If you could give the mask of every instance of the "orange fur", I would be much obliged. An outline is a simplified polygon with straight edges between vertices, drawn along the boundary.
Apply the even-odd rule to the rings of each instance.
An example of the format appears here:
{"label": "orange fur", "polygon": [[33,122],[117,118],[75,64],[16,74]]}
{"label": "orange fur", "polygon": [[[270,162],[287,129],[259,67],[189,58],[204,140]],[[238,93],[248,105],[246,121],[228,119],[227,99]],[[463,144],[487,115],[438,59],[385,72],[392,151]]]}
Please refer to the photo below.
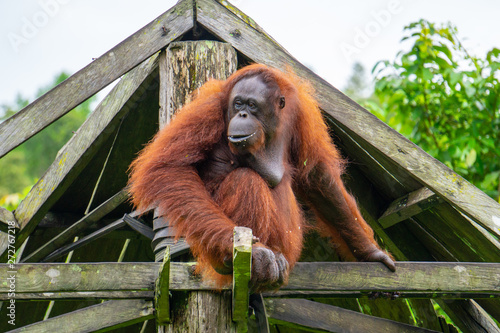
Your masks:
{"label": "orange fur", "polygon": [[[300,256],[304,223],[303,215],[292,190],[314,186],[310,179],[311,174],[320,168],[326,173],[335,185],[343,184],[340,179],[344,164],[329,135],[311,87],[291,73],[284,73],[272,68],[256,64],[241,69],[225,81],[210,81],[201,88],[193,101],[180,110],[171,123],[158,133],[132,164],[129,184],[133,203],[140,212],[152,207],[158,207],[160,213],[176,227],[179,235],[186,237],[204,275],[216,281],[219,287],[229,281],[228,277],[217,274],[211,267],[221,266],[224,259],[231,255],[233,228],[238,225],[252,228],[254,235],[260,238],[260,243],[276,252],[282,252],[292,268]],[[280,125],[277,136],[286,140],[288,156],[285,176],[275,188],[270,188],[264,180],[253,170],[241,167],[233,170],[223,177],[202,178],[200,172],[214,147],[227,144],[226,133],[228,119],[226,113],[229,95],[235,84],[241,79],[258,74],[264,81],[278,86],[277,92],[285,96],[286,106],[280,113]],[[346,259],[354,259],[353,253],[344,240],[341,232],[318,215],[320,227],[339,243],[339,254]],[[340,185],[347,205],[371,243],[375,244],[373,232],[360,215],[355,202],[342,185]]]}

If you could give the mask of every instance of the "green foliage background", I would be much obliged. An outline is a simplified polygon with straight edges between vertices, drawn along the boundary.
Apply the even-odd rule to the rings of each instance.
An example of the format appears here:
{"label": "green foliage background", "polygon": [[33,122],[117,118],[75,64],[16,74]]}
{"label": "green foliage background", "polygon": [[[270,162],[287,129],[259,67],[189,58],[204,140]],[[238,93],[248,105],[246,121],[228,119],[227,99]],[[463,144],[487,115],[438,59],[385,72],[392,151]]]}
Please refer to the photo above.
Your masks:
{"label": "green foliage background", "polygon": [[[90,104],[96,99],[93,97],[86,101],[63,117],[0,159],[0,206],[4,207],[10,210],[15,209],[20,201],[27,193],[31,187],[50,165],[54,160],[57,153],[62,146],[66,143],[85,120],[91,111]],[[24,107],[29,104],[28,99],[18,96],[14,105],[2,105],[0,113],[0,122],[11,116]],[[39,90],[36,96],[40,96],[56,85],[68,78],[68,74],[62,73],[57,75],[53,82],[46,87]]]}
{"label": "green foliage background", "polygon": [[450,24],[439,26],[425,20],[421,20],[405,27],[406,36],[401,40],[411,43],[410,51],[400,51],[394,61],[381,61],[372,69],[375,76],[375,91],[372,97],[361,101],[372,113],[407,137],[437,159],[444,163],[495,199],[499,201],[500,155],[500,83],[500,50],[495,48],[488,52],[484,58],[473,56],[466,50],[458,37],[457,28]]}

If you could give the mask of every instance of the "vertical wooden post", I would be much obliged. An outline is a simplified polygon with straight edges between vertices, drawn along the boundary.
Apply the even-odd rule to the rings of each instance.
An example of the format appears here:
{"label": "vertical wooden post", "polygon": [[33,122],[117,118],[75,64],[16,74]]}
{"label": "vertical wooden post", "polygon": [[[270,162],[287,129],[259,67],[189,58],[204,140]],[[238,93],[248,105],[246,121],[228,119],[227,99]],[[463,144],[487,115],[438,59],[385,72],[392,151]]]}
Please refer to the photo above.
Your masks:
{"label": "vertical wooden post", "polygon": [[[171,43],[165,53],[160,56],[160,128],[168,124],[175,112],[188,102],[192,92],[200,87],[211,78],[224,80],[237,69],[237,58],[235,50],[228,44],[205,40],[203,41],[191,41]],[[203,291],[194,291],[183,295],[174,295],[171,306],[172,312],[171,323],[165,326],[158,326],[158,332],[236,332],[236,326],[232,320],[231,311],[231,292],[215,293]],[[165,225],[154,231],[166,235],[172,235],[173,231],[165,232]],[[160,253],[156,245],[157,258],[163,258]],[[157,244],[164,243],[156,239]],[[173,249],[171,248],[172,257],[174,257]]]}
{"label": "vertical wooden post", "polygon": [[233,277],[232,300],[232,315],[233,321],[237,323],[237,333],[245,333],[249,331],[247,325],[249,302],[249,284],[251,276],[252,250],[252,243],[253,237],[251,228],[241,227],[235,227],[233,234]]}

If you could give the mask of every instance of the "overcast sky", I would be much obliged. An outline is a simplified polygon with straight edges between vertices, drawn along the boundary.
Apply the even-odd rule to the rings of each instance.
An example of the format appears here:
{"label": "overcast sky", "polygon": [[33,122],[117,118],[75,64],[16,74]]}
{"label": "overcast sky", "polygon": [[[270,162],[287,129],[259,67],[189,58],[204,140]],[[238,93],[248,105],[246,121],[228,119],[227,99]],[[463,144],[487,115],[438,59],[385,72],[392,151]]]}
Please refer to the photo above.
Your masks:
{"label": "overcast sky", "polygon": [[[460,36],[471,53],[482,56],[493,47],[500,47],[500,0],[465,1],[429,0],[410,1],[406,0],[299,0],[278,1],[268,0],[235,0],[231,2],[252,18],[295,57],[339,89],[344,87],[355,61],[360,61],[369,72],[377,61],[385,59],[392,60],[402,47],[399,42],[403,35],[403,26],[422,18],[435,22],[452,22],[458,27]],[[170,0],[18,0],[0,0],[0,104],[13,103],[18,92],[32,100],[38,88],[52,82],[54,76],[62,71],[74,73],[173,6],[177,2]]]}

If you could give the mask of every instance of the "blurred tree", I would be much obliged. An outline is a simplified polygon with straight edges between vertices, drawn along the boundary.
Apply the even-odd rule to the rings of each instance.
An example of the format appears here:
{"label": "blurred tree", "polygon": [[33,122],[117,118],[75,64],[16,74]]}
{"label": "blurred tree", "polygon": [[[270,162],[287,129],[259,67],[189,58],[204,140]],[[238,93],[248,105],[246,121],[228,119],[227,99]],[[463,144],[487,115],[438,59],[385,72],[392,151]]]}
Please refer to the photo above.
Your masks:
{"label": "blurred tree", "polygon": [[[15,197],[23,198],[23,195],[13,196],[7,196],[10,194],[26,192],[24,188],[32,186],[35,182],[45,171],[53,161],[60,148],[71,138],[73,134],[85,120],[91,111],[90,105],[96,98],[92,97],[27,141],[9,153],[0,160],[0,205],[7,206],[7,199]],[[14,106],[5,105],[1,106],[0,114],[4,114],[0,121],[4,120],[13,115],[19,110],[28,105],[28,100],[18,95]],[[40,96],[58,84],[65,80],[69,76],[65,73],[58,74],[50,86],[40,89],[36,96]],[[9,208],[12,208],[13,204],[9,203]]]}
{"label": "blurred tree", "polygon": [[375,92],[378,102],[368,101],[364,105],[381,119],[494,198],[499,197],[500,159],[500,82],[500,50],[495,48],[488,52],[484,59],[473,56],[466,50],[457,35],[457,28],[450,24],[439,26],[425,20],[421,20],[404,27],[407,34],[403,39],[413,44],[408,52],[400,51],[393,62],[383,61],[376,64],[372,71],[376,74]]}
{"label": "blurred tree", "polygon": [[344,93],[352,99],[360,103],[370,95],[369,86],[367,78],[366,79],[365,69],[361,63],[355,62],[352,69],[352,73],[348,80],[346,85],[343,90]]}

